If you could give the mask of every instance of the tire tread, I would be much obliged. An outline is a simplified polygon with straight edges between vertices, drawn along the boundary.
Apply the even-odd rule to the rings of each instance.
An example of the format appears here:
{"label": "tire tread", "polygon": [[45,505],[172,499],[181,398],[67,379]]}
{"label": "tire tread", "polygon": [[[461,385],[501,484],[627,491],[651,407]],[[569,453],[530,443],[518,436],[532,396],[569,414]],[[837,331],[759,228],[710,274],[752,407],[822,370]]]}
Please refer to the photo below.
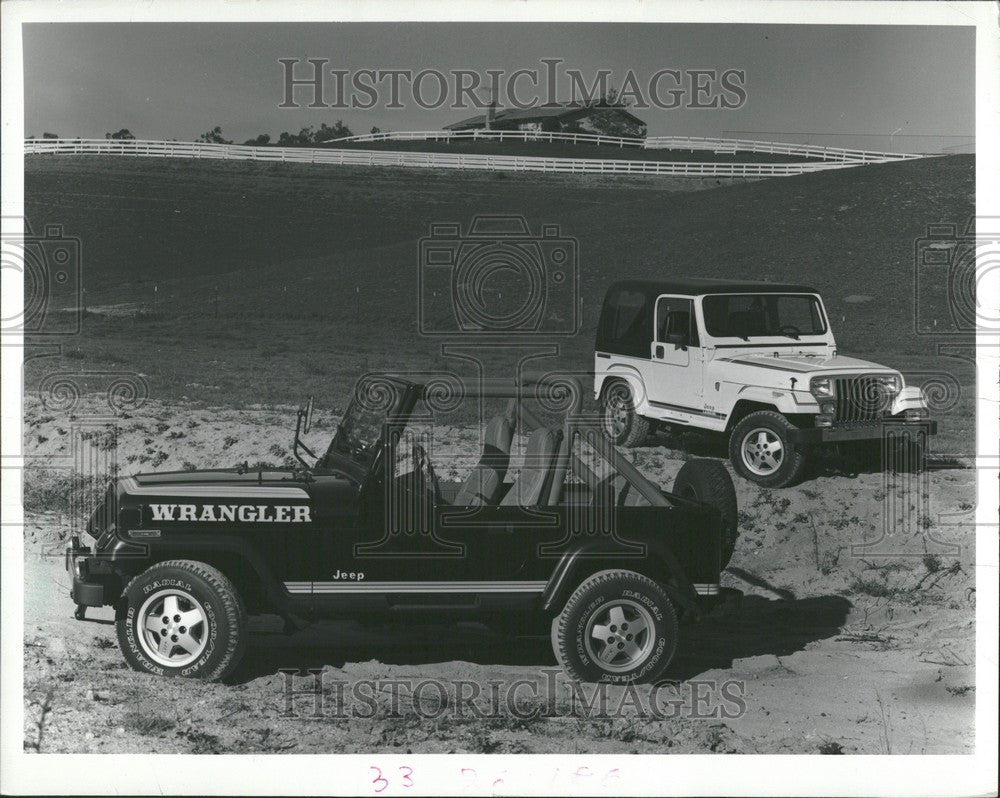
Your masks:
{"label": "tire tread", "polygon": [[190,573],[208,583],[219,599],[231,632],[227,637],[227,646],[219,662],[211,671],[198,676],[206,681],[219,681],[231,673],[238,665],[242,659],[247,646],[247,614],[244,603],[232,582],[218,568],[199,561],[183,559],[176,559],[159,562],[132,578],[123,590],[123,597],[127,596],[134,584],[159,570],[174,568]]}

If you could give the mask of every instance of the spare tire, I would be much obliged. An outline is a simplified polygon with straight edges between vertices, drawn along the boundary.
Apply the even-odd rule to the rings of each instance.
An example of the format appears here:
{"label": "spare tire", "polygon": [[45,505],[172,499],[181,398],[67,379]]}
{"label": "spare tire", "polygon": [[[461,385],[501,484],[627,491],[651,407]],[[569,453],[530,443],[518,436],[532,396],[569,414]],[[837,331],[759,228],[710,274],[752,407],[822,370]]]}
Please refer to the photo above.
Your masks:
{"label": "spare tire", "polygon": [[720,569],[724,569],[729,563],[735,549],[738,536],[738,505],[733,481],[725,467],[718,461],[706,459],[692,459],[685,462],[674,481],[672,492],[686,498],[692,499],[712,506],[718,510],[722,517],[722,547]]}

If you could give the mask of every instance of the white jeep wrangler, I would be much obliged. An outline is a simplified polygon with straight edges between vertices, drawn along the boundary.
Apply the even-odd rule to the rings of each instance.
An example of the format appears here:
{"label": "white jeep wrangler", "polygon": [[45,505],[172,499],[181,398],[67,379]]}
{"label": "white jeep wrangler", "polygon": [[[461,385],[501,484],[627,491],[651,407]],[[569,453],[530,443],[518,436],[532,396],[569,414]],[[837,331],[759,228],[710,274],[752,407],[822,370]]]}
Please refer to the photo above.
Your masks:
{"label": "white jeep wrangler", "polygon": [[883,441],[901,442],[921,460],[925,438],[937,432],[919,387],[906,387],[900,372],[877,364],[839,355],[821,298],[815,290],[803,285],[700,279],[681,279],[670,281],[625,281],[612,284],[605,297],[595,344],[595,397],[600,403],[603,429],[616,445],[637,446],[657,423],[729,433],[729,456],[737,473],[761,485],[781,488],[794,482],[802,472],[810,446],[832,442],[852,442],[869,449],[869,458],[881,457]]}

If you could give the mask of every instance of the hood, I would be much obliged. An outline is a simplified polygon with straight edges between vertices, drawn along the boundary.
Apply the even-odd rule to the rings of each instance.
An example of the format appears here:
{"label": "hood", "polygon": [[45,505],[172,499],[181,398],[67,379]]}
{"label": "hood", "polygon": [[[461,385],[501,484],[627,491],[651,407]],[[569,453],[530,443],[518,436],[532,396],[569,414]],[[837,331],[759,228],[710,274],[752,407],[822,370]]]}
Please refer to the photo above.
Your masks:
{"label": "hood", "polygon": [[301,485],[301,480],[295,479],[295,472],[291,469],[276,469],[240,471],[236,469],[207,469],[187,471],[151,473],[142,473],[126,478],[125,483],[131,482],[140,488],[156,488],[160,490],[168,490],[185,486],[200,486],[217,485],[221,487],[242,487],[280,484]]}
{"label": "hood", "polygon": [[[118,480],[118,492],[125,505],[150,507],[155,520],[212,520],[213,511],[220,521],[230,514],[228,507],[236,506],[239,520],[250,521],[247,510],[237,510],[241,505],[258,507],[256,521],[267,521],[265,507],[296,506],[311,506],[314,513],[337,515],[350,510],[356,504],[358,485],[344,474],[331,471],[314,474],[307,481],[298,477],[292,469],[253,470],[242,473],[234,469],[193,471],[140,474]],[[182,511],[189,515],[194,512],[197,517],[184,519],[180,514],[182,504],[195,509]],[[176,507],[170,518],[162,508]],[[280,522],[284,515],[274,514],[274,519]],[[215,510],[202,510],[206,506],[214,506]],[[308,519],[313,513],[307,513],[300,518]],[[223,504],[228,508],[224,511],[218,510]]]}
{"label": "hood", "polygon": [[810,376],[821,374],[842,374],[877,373],[898,374],[896,370],[871,362],[841,355],[792,353],[787,354],[756,352],[757,353],[736,354],[716,359],[721,362],[780,371],[790,374],[806,374]]}

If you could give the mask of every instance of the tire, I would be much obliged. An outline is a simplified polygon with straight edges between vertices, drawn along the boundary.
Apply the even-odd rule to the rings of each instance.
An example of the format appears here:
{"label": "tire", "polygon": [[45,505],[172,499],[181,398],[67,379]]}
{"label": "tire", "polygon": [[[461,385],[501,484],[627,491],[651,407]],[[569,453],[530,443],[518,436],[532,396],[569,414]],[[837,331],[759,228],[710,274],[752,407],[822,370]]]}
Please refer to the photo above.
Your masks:
{"label": "tire", "polygon": [[632,447],[640,445],[650,434],[651,421],[635,412],[635,403],[632,390],[627,382],[615,379],[602,392],[601,411],[601,422],[605,435],[617,446]]}
{"label": "tire", "polygon": [[[730,459],[737,474],[761,486],[775,488],[787,487],[795,482],[802,473],[806,459],[804,449],[791,443],[790,436],[795,427],[782,415],[773,411],[758,411],[749,414],[736,425],[730,437],[729,446]],[[763,456],[753,460],[747,451],[747,447]]]}
{"label": "tire", "polygon": [[[188,560],[172,560],[156,564],[131,580],[125,589],[116,620],[119,646],[126,661],[133,669],[162,676],[197,678],[216,682],[231,673],[241,660],[247,645],[247,614],[242,600],[229,579],[215,568],[204,563]],[[153,626],[150,622],[166,620]]]}
{"label": "tire", "polygon": [[738,504],[733,482],[726,468],[718,461],[706,459],[694,459],[686,461],[675,478],[671,492],[710,505],[718,510],[722,517],[722,542],[720,571],[728,565],[734,552],[738,536]]}
{"label": "tire", "polygon": [[[591,576],[574,591],[562,611],[552,622],[551,632],[554,654],[569,676],[577,681],[619,683],[656,681],[664,672],[675,654],[678,637],[678,624],[675,610],[663,588],[648,577],[627,570],[607,570]],[[594,629],[601,626],[607,630],[607,638],[594,638]],[[637,623],[644,627],[637,635],[627,630],[630,623],[634,630]],[[611,658],[604,663],[598,658],[607,652]]]}

